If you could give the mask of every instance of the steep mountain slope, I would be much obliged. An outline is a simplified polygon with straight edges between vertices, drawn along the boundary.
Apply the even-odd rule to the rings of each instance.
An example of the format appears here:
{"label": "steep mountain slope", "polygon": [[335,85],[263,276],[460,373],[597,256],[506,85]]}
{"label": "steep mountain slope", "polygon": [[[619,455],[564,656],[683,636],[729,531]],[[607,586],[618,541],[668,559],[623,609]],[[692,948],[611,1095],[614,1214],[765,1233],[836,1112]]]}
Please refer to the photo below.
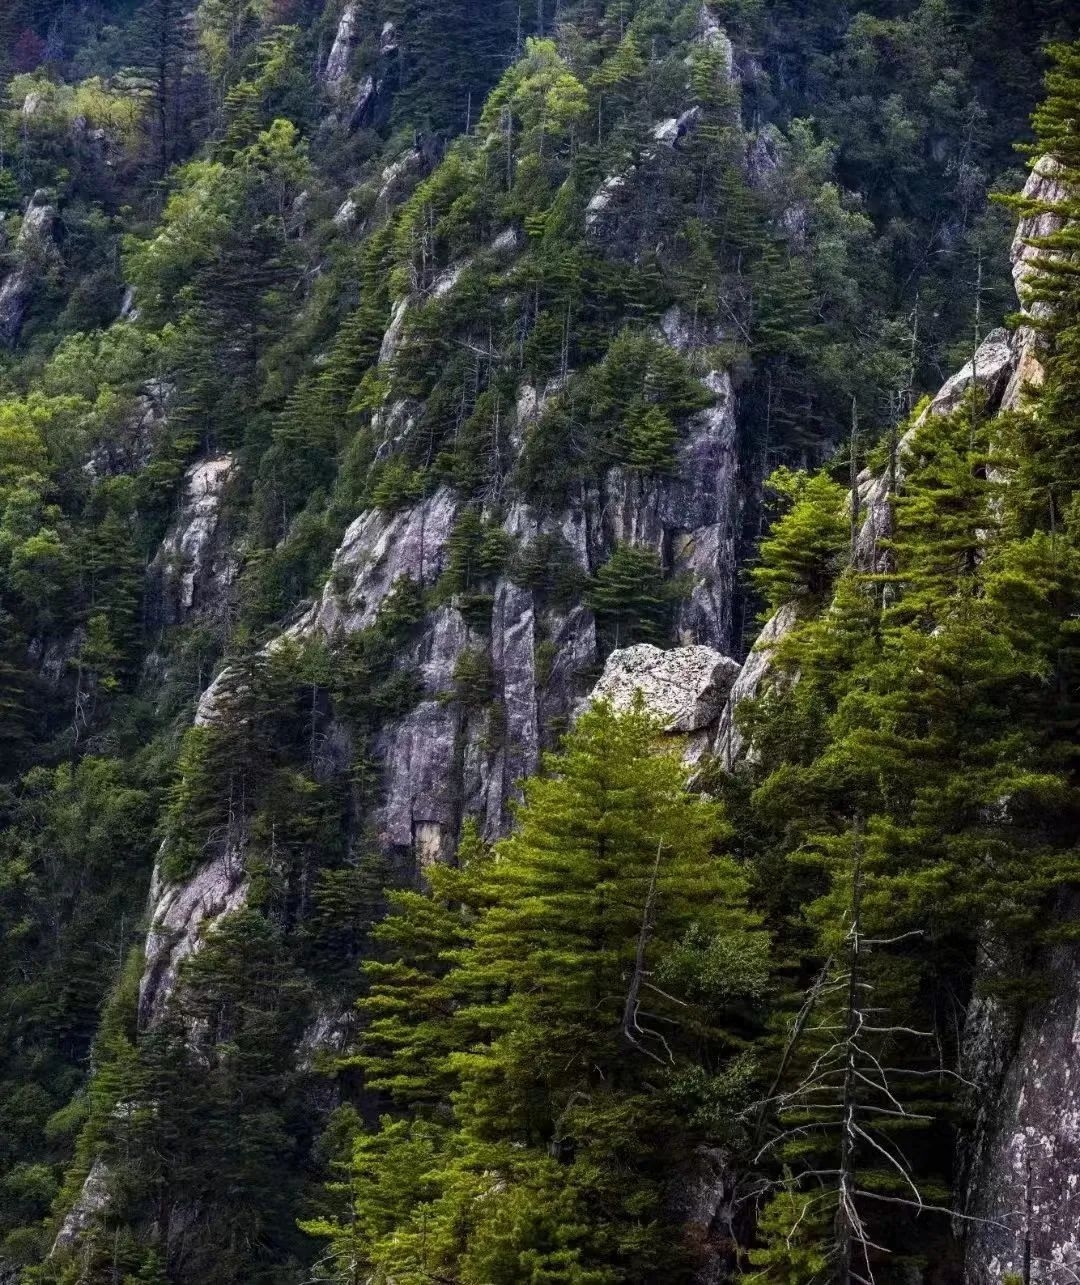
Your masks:
{"label": "steep mountain slope", "polygon": [[[302,1281],[317,1252],[296,1223],[326,1210],[325,1182],[387,1100],[362,1088],[354,1007],[387,888],[418,885],[434,863],[452,863],[464,829],[492,842],[508,832],[521,786],[570,726],[613,649],[643,642],[745,655],[759,604],[743,573],[766,523],[762,483],[775,464],[814,465],[833,456],[856,418],[861,457],[979,344],[929,412],[954,412],[973,383],[1007,411],[1034,370],[1034,336],[983,335],[1007,311],[1009,216],[987,209],[987,188],[1016,171],[1008,150],[1038,94],[1039,35],[1074,35],[1068,6],[1032,5],[1022,24],[995,5],[815,6],[648,3],[352,3],[147,0],[145,4],[13,6],[0,29],[9,76],[0,185],[2,235],[0,439],[0,730],[5,742],[2,916],[6,1003],[0,1261],[24,1280]],[[764,652],[750,651],[707,757],[731,770],[750,737],[733,706],[763,690]],[[983,1174],[1022,1127],[1021,1055],[981,1141]],[[710,1175],[679,1180],[705,1225],[729,1196],[730,1174],[714,1153]],[[863,558],[879,546],[890,488],[866,472]],[[975,1176],[970,1208],[986,1219],[1017,1196]],[[1018,1038],[1051,1039],[1057,999]],[[974,1237],[970,1271],[1005,1249]],[[767,629],[777,638],[796,622],[786,605]],[[711,1229],[710,1271],[731,1262]],[[1061,1253],[1066,1204],[1047,1223]]]}

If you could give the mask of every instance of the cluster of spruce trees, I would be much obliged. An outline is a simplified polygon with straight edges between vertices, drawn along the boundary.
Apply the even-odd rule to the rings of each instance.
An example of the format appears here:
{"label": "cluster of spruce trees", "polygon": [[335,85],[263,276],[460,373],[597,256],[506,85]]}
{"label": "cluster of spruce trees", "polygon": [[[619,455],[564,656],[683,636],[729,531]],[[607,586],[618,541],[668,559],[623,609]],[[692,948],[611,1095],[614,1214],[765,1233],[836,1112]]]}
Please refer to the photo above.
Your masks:
{"label": "cluster of spruce trees", "polygon": [[[1039,328],[1046,379],[1021,408],[988,417],[977,388],[950,414],[922,415],[889,496],[891,515],[882,571],[858,565],[844,486],[825,473],[774,478],[789,506],[763,543],[755,578],[773,608],[796,605],[799,621],[778,646],[770,691],[741,712],[756,750],[754,765],[713,782],[728,816],[687,784],[641,711],[619,718],[602,705],[587,714],[527,791],[516,832],[491,852],[467,835],[456,866],[428,871],[425,891],[396,893],[374,936],[356,1065],[397,1110],[361,1128],[336,1192],[342,1212],[307,1225],[330,1241],[319,1267],[325,1280],[600,1281],[692,1280],[699,1249],[674,1197],[704,1147],[724,1150],[734,1191],[729,1265],[774,1283],[903,1278],[911,1266],[960,1271],[950,1224],[955,1133],[972,1106],[959,1067],[963,1014],[975,984],[1013,1006],[1037,994],[1039,948],[1069,932],[1070,890],[1078,879],[1075,729],[1080,555],[1076,529],[1076,225],[1036,239],[1027,304],[1051,305]],[[1080,179],[1074,129],[1080,104],[1080,54],[1058,46],[1032,151],[1055,156],[1067,185]],[[1027,218],[1049,212],[1039,201],[1014,199],[1009,205]]]}

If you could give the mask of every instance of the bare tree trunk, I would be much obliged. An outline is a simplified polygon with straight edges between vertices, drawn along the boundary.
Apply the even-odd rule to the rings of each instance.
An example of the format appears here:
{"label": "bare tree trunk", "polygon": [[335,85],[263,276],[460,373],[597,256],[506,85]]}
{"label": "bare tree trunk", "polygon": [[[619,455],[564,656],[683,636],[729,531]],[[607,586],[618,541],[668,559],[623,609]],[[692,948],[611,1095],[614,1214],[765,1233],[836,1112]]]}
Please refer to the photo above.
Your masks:
{"label": "bare tree trunk", "polygon": [[853,1246],[857,1232],[853,1210],[856,1175],[854,1154],[856,1134],[857,1091],[856,1036],[860,1023],[859,1000],[859,963],[861,923],[862,876],[861,865],[862,852],[861,819],[857,817],[855,825],[852,884],[851,924],[848,935],[848,981],[845,1035],[845,1067],[842,1092],[839,1176],[839,1198],[837,1210],[838,1285],[850,1285]]}

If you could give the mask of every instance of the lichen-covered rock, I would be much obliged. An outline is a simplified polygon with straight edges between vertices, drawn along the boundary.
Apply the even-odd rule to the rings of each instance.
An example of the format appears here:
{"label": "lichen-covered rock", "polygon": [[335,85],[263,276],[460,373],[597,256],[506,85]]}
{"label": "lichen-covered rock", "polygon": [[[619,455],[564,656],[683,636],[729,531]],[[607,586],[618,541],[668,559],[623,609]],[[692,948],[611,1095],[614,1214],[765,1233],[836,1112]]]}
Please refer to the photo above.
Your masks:
{"label": "lichen-covered rock", "polygon": [[248,890],[242,854],[233,844],[224,844],[211,859],[186,880],[175,884],[164,881],[159,867],[155,868],[150,895],[150,922],[145,945],[145,964],[139,992],[139,1023],[142,1030],[151,1027],[159,1020],[176,985],[177,971],[184,960],[200,947],[206,932],[218,919],[239,909],[245,904]]}
{"label": "lichen-covered rock", "polygon": [[38,191],[33,196],[25,213],[14,249],[15,264],[0,286],[0,346],[12,347],[20,335],[28,308],[40,281],[58,256],[53,241],[53,233],[57,212],[44,191]]}
{"label": "lichen-covered rock", "polygon": [[152,613],[164,624],[176,624],[199,612],[214,614],[227,606],[227,591],[236,574],[235,555],[219,532],[222,502],[235,462],[231,453],[199,461],[186,472],[179,514],[164,539],[150,569],[151,601],[156,604]]}
{"label": "lichen-covered rock", "polygon": [[989,1109],[982,1115],[982,1135],[975,1138],[975,1158],[969,1177],[966,1230],[965,1279],[971,1285],[1000,1285],[1008,1273],[1022,1273],[1028,1207],[1033,1261],[1040,1281],[1071,1281],[1080,1278],[1080,966],[1080,949],[1074,943],[1054,946],[1045,962],[1048,998],[1033,1005],[1026,1014],[1003,1074],[1001,1051],[1010,1048],[1008,1022],[1003,1014],[985,1011],[985,1003],[969,1012],[965,1033],[969,1073],[977,1074],[980,1092],[989,1096]]}
{"label": "lichen-covered rock", "polygon": [[739,663],[707,646],[690,646],[664,650],[650,644],[639,644],[612,652],[593,693],[593,700],[608,700],[617,711],[629,709],[640,694],[646,709],[660,721],[666,731],[688,733],[702,730],[717,719],[740,668]]}
{"label": "lichen-covered rock", "polygon": [[76,1243],[84,1232],[107,1207],[110,1197],[108,1184],[110,1172],[102,1157],[96,1157],[84,1181],[79,1195],[64,1217],[52,1247],[51,1253],[68,1248]]}
{"label": "lichen-covered rock", "polygon": [[348,72],[357,30],[359,10],[358,0],[348,0],[341,14],[334,41],[323,72],[322,79],[324,87],[331,93],[339,92]]}

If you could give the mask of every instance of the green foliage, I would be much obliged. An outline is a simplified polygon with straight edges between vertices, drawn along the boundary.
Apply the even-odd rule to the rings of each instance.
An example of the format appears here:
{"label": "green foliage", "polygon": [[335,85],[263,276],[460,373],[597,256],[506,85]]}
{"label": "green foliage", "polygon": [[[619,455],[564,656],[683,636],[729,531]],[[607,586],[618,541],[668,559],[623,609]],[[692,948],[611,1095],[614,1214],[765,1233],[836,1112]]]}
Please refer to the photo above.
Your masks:
{"label": "green foliage", "polygon": [[613,646],[625,646],[642,641],[660,643],[668,641],[672,630],[674,610],[683,593],[681,581],[666,578],[659,559],[653,551],[630,545],[616,546],[609,560],[599,568],[585,597]]}
{"label": "green foliage", "polygon": [[392,512],[408,506],[422,496],[424,489],[424,476],[421,472],[411,467],[403,456],[391,456],[384,466],[376,471],[371,490],[371,500],[374,507]]}
{"label": "green foliage", "polygon": [[759,562],[751,572],[756,587],[773,610],[793,601],[814,609],[825,601],[848,550],[849,526],[843,511],[845,491],[824,472],[808,475],[780,469],[767,480],[767,488],[787,505],[786,511],[774,522],[759,547]]}
{"label": "green foliage", "polygon": [[[1059,889],[1075,880],[1078,595],[1076,226],[1032,235],[1028,304],[1047,347],[1040,401],[987,425],[977,401],[918,428],[873,577],[851,566],[844,491],[816,468],[856,411],[869,440],[970,353],[970,336],[1009,308],[1008,213],[985,212],[987,189],[1016,186],[1009,153],[1033,97],[1043,37],[1076,29],[1057,1],[947,5],[713,4],[739,58],[737,85],[719,39],[700,40],[700,7],[671,0],[390,0],[358,8],[345,81],[335,90],[321,77],[342,7],[290,0],[101,0],[93,7],[12,0],[0,14],[0,277],[21,306],[0,361],[0,1255],[33,1282],[282,1284],[317,1274],[493,1282],[689,1280],[695,1260],[667,1200],[672,1173],[702,1145],[764,1170],[755,1271],[794,1282],[833,1272],[834,1186],[812,1190],[808,1170],[831,1167],[835,1138],[795,1090],[821,1049],[821,1031],[796,1039],[765,1109],[764,1008],[780,1042],[792,1010],[770,993],[771,959],[746,896],[768,917],[792,992],[805,991],[845,944],[858,831],[866,924],[920,933],[866,966],[884,1006],[916,1030],[934,1024],[969,986],[981,933],[1038,952]],[[419,711],[453,728],[454,779],[438,847],[451,849],[451,820],[520,763],[484,636],[498,592],[532,598],[537,720],[550,744],[571,694],[566,631],[594,610],[601,647],[671,639],[684,583],[669,576],[670,498],[711,484],[712,448],[736,447],[743,480],[786,462],[754,584],[769,606],[799,605],[771,687],[741,712],[756,761],[726,782],[740,862],[719,856],[716,807],[689,793],[656,728],[595,710],[528,789],[516,832],[491,853],[466,822],[455,865],[419,871],[388,826],[380,756],[423,695],[421,623],[435,606],[460,610],[472,632],[439,705]],[[366,509],[406,510],[439,487],[454,488],[459,512],[438,583],[395,585],[367,629],[300,642],[288,629],[324,586],[344,530]],[[234,462],[219,510],[197,500],[230,587],[162,629],[155,557],[193,461],[229,450]],[[207,916],[161,1010],[139,1000],[146,894],[155,858],[165,882],[205,872],[236,913]],[[1034,144],[1076,189],[1077,51],[1058,45]],[[934,1123],[879,1137],[902,1150],[926,1193],[950,1161],[941,1100],[905,1091],[897,1099]],[[665,550],[620,546],[588,576],[615,493],[660,507]],[[46,1258],[57,1224],[101,1159],[110,1199],[71,1248]],[[871,1219],[888,1244],[945,1260],[940,1233],[897,1213]],[[59,213],[51,239],[20,238],[20,218],[38,188]],[[983,981],[1002,1000],[1020,999],[1036,980],[1014,967]],[[369,610],[349,573],[319,619]],[[330,1236],[331,1258],[317,1268],[296,1216]],[[820,1135],[814,1148],[776,1142],[801,1113]],[[893,1040],[888,1053],[909,1070],[926,1069],[918,1042]],[[861,1183],[895,1197],[864,1147]],[[190,707],[218,668],[198,729]],[[755,530],[753,508],[730,516],[741,537]],[[739,440],[722,410],[729,373]],[[352,110],[367,75],[376,97]]]}
{"label": "green foliage", "polygon": [[[725,829],[714,804],[685,792],[683,770],[672,756],[654,751],[655,727],[640,709],[620,718],[602,704],[584,714],[559,755],[549,758],[544,776],[528,781],[516,831],[489,855],[467,828],[458,868],[433,867],[428,891],[391,894],[391,914],[375,935],[386,956],[364,966],[372,988],[361,1007],[369,1020],[358,1060],[371,1081],[413,1111],[409,1121],[384,1120],[376,1132],[359,1136],[350,1172],[350,1214],[343,1222],[312,1222],[307,1230],[330,1237],[333,1260],[356,1255],[367,1271],[452,1271],[466,1281],[603,1281],[653,1279],[662,1262],[670,1279],[689,1278],[692,1256],[674,1252],[663,1203],[664,1165],[696,1136],[734,1136],[750,1078],[739,1064],[769,979],[767,942],[743,903],[743,878],[735,865],[714,850]],[[673,949],[682,952],[663,989],[647,980]],[[602,1222],[590,1217],[599,1204],[607,1210]]]}
{"label": "green foliage", "polygon": [[[935,1017],[957,976],[973,977],[978,946],[988,932],[1021,955],[1045,931],[1057,935],[1052,909],[1060,889],[1076,881],[1074,758],[1062,745],[1074,726],[1076,672],[1069,620],[1075,611],[1077,562],[1070,529],[1057,530],[1054,509],[1032,507],[1027,481],[1054,432],[1070,433],[1052,393],[1046,401],[988,422],[974,393],[952,413],[922,418],[909,440],[881,570],[870,576],[846,570],[821,615],[804,620],[778,647],[778,679],[745,720],[758,754],[746,819],[773,914],[822,968],[791,1023],[769,1149],[788,1167],[788,1189],[766,1206],[755,1263],[776,1281],[864,1252],[865,1244],[911,1246],[912,1187],[934,1193],[949,1162],[942,1121],[950,1107],[932,1086],[932,1067],[955,1038]],[[796,478],[796,504],[767,543],[762,567],[776,604],[810,578],[798,572],[800,550],[813,550],[823,528],[842,549],[841,489],[821,477],[822,503],[798,512],[811,482]],[[982,971],[979,984],[1014,1003],[1036,980],[1017,968]],[[836,1052],[845,1047],[880,1069],[849,1081]],[[919,1236],[920,1250],[934,1260],[948,1234],[944,1224]],[[1065,350],[1049,351],[1046,389],[1069,369]],[[835,1132],[842,1117],[856,1122],[850,1146]],[[860,989],[873,998],[874,1021],[867,1021]],[[1047,426],[1037,439],[1026,426],[1036,417]],[[988,446],[1000,436],[1010,443],[998,456]],[[936,1047],[924,1047],[918,1031],[932,1033]],[[888,1091],[887,1113],[873,1098]],[[791,539],[794,514],[804,534]]]}
{"label": "green foliage", "polygon": [[88,755],[74,765],[35,768],[24,779],[19,797],[5,800],[4,835],[0,850],[0,946],[5,978],[4,1036],[0,1078],[5,1086],[0,1160],[6,1176],[0,1201],[0,1236],[16,1235],[13,1229],[36,1223],[48,1214],[82,1109],[76,1094],[95,1033],[102,1000],[116,980],[129,947],[136,940],[140,906],[139,875],[152,860],[155,795],[127,764]]}
{"label": "green foliage", "polygon": [[827,1227],[832,1211],[824,1200],[811,1194],[787,1188],[772,1197],[758,1214],[757,1235],[762,1245],[749,1251],[748,1257],[758,1279],[774,1285],[815,1285],[830,1279],[829,1255],[822,1247],[828,1236]]}

